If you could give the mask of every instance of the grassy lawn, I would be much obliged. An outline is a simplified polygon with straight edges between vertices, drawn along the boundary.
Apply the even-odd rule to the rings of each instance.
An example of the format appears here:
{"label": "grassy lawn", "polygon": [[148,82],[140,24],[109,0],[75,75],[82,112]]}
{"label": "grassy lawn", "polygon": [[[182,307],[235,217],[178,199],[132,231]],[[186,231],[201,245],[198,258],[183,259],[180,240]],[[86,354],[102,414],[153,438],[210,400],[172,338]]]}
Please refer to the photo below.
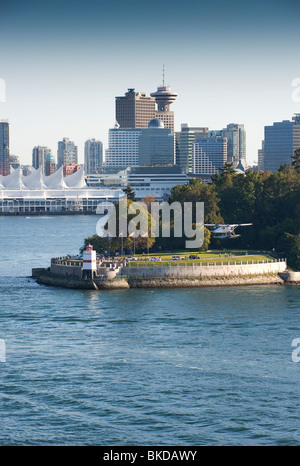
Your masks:
{"label": "grassy lawn", "polygon": [[[136,255],[137,261],[131,261],[130,264],[131,267],[150,265],[155,267],[168,266],[175,266],[179,265],[182,266],[202,265],[218,265],[222,263],[224,265],[237,263],[237,264],[241,263],[245,264],[247,260],[248,263],[252,261],[259,262],[270,260],[273,258],[267,253],[262,253],[257,251],[231,250],[230,252],[226,252],[226,257],[224,251],[212,251],[203,253],[179,252],[174,252],[158,254],[156,253],[151,254],[142,256],[140,255]],[[185,258],[180,260],[172,260],[173,255]],[[160,257],[161,261],[152,261],[150,257]],[[200,259],[189,259],[189,255],[196,255]]]}
{"label": "grassy lawn", "polygon": [[[138,260],[129,262],[130,267],[145,266],[152,267],[185,266],[201,265],[205,266],[214,264],[219,265],[223,262],[223,265],[240,264],[251,263],[251,261],[255,262],[270,261],[273,257],[267,252],[251,250],[232,250],[228,251],[220,250],[215,250],[209,251],[203,253],[187,251],[177,251],[158,253],[153,253],[135,256]],[[71,263],[82,263],[82,260],[74,259],[70,259]],[[184,259],[176,260],[172,260],[173,255]],[[189,259],[190,254],[199,257],[196,259]],[[162,259],[158,261],[150,260],[155,257]]]}

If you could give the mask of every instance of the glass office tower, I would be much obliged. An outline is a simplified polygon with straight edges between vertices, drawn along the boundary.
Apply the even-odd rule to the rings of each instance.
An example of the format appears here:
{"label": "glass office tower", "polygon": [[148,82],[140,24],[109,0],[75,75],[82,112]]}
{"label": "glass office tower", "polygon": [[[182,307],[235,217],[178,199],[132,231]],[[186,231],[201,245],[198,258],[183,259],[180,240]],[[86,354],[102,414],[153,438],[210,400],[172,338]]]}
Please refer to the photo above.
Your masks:
{"label": "glass office tower", "polygon": [[208,138],[197,138],[193,146],[193,173],[195,174],[212,176],[216,173],[223,167],[227,160],[227,139],[219,136],[212,136]]}
{"label": "glass office tower", "polygon": [[227,163],[233,163],[233,167],[236,168],[241,161],[244,165],[246,162],[246,134],[245,129],[243,124],[236,124],[232,123],[222,130],[222,136],[227,138]]}
{"label": "glass office tower", "polygon": [[264,137],[264,149],[263,153],[264,159],[264,170],[274,172],[278,170],[282,164],[290,164],[292,161],[292,157],[296,149],[300,147],[300,114],[296,114],[291,121],[288,120],[280,122],[276,122],[271,126],[265,126]]}
{"label": "glass office tower", "polygon": [[139,165],[175,165],[175,136],[170,128],[165,128],[163,122],[159,119],[154,119],[150,121],[147,129],[142,129],[139,140]]}
{"label": "glass office tower", "polygon": [[94,139],[90,139],[85,142],[84,159],[85,172],[88,174],[97,174],[102,167],[103,161],[103,145],[101,141]]}
{"label": "glass office tower", "polygon": [[180,166],[183,171],[187,173],[193,173],[193,148],[196,138],[208,138],[209,134],[208,128],[204,127],[191,127],[186,122],[181,125],[181,131],[176,133],[176,164]]}

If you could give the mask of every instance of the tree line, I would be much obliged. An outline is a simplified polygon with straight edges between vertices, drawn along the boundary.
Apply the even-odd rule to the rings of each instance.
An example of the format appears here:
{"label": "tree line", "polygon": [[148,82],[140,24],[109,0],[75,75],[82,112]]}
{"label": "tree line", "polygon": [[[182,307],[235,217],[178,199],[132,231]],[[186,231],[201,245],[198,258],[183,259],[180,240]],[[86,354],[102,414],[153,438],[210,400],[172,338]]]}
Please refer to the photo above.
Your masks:
{"label": "tree line", "polygon": [[[204,202],[204,222],[211,224],[229,224],[252,223],[252,226],[243,229],[239,238],[219,240],[212,238],[208,230],[204,227],[205,239],[202,250],[218,248],[235,249],[239,248],[274,251],[278,256],[287,258],[290,267],[300,270],[300,149],[296,149],[291,164],[282,166],[274,173],[249,170],[244,174],[236,173],[231,164],[227,164],[216,174],[212,178],[212,183],[203,183],[201,179],[191,178],[186,185],[178,185],[174,187],[168,200],[169,204],[176,202]],[[152,252],[184,249],[186,237],[178,238],[164,238],[160,236],[156,238],[142,238],[134,240],[128,237],[122,239],[118,238],[112,240],[95,236],[85,239],[85,246],[89,241],[99,252],[108,251],[112,253],[121,250],[121,241],[123,241],[123,248],[132,253],[134,245],[137,252],[141,252],[150,247]],[[135,201],[135,194],[131,187],[127,186],[125,193],[127,197],[128,206]],[[148,196],[143,200],[149,207],[149,216],[152,197]]]}

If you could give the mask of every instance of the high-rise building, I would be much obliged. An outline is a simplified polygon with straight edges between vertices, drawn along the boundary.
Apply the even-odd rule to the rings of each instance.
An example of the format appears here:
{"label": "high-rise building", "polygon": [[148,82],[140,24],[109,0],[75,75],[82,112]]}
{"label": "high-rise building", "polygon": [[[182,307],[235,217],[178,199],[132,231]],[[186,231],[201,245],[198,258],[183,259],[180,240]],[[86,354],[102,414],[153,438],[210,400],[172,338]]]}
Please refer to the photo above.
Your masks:
{"label": "high-rise building", "polygon": [[45,165],[45,174],[46,176],[50,176],[51,174],[55,173],[56,169],[56,163],[54,155],[51,153],[51,149],[46,158]]}
{"label": "high-rise building", "polygon": [[282,164],[290,164],[292,161],[292,157],[296,149],[300,148],[300,114],[295,114],[291,121],[289,120],[280,122],[276,122],[271,126],[265,126],[264,133],[264,170],[274,172],[278,170]]}
{"label": "high-rise building", "polygon": [[193,173],[195,168],[193,159],[194,144],[197,139],[202,138],[206,139],[211,138],[220,137],[227,140],[227,163],[233,163],[234,168],[246,165],[246,135],[244,125],[236,124],[229,124],[225,129],[212,131],[205,127],[192,127],[187,124],[181,124],[181,131],[176,133],[176,163],[187,173]]}
{"label": "high-rise building", "polygon": [[174,134],[170,128],[164,128],[164,125],[162,121],[158,119],[154,119],[150,121],[147,129],[142,129],[139,139],[139,166],[160,165],[175,165],[175,138]]}
{"label": "high-rise building", "polygon": [[207,138],[196,138],[195,142],[193,145],[193,174],[208,175],[212,176],[216,173],[223,167],[227,160],[227,139],[220,136],[211,136]]}
{"label": "high-rise building", "polygon": [[164,128],[163,121],[156,119],[152,119],[149,123],[147,128],[133,129],[125,129],[119,128],[117,124],[114,128],[109,130],[109,135],[108,148],[105,155],[105,168],[117,167],[121,168],[142,166],[155,165],[174,165],[175,161],[175,137],[170,128]]}
{"label": "high-rise building", "polygon": [[246,163],[246,134],[245,129],[243,124],[236,124],[232,123],[222,130],[222,136],[227,139],[227,163],[233,163],[233,167],[236,168],[240,162],[245,165]]}
{"label": "high-rise building", "polygon": [[9,124],[7,120],[0,120],[0,175],[5,175],[3,176],[9,175],[10,171],[9,158]]}
{"label": "high-rise building", "polygon": [[264,141],[262,141],[262,144],[261,149],[258,150],[258,171],[264,171]]}
{"label": "high-rise building", "polygon": [[115,124],[115,128],[109,129],[108,140],[108,148],[105,153],[105,167],[124,167],[122,168],[137,166],[139,165],[139,137],[142,129],[135,129],[131,128],[127,129],[119,128],[119,126]]}
{"label": "high-rise building", "polygon": [[36,146],[33,148],[32,155],[32,165],[35,169],[39,169],[40,168],[42,173],[45,173],[45,168],[46,160],[49,154],[51,154],[51,149],[45,146]]}
{"label": "high-rise building", "polygon": [[116,120],[120,127],[121,128],[147,128],[149,121],[155,118],[155,99],[146,95],[145,93],[139,92],[135,92],[135,88],[131,88],[124,94],[126,96],[116,97]]}
{"label": "high-rise building", "polygon": [[69,138],[63,138],[63,140],[58,142],[57,159],[57,168],[59,168],[63,165],[78,164],[78,148],[72,140],[71,142]]}
{"label": "high-rise building", "polygon": [[156,92],[151,93],[150,96],[154,98],[157,105],[156,118],[162,120],[165,128],[170,128],[173,132],[175,131],[174,126],[174,112],[170,110],[170,106],[176,99],[178,94],[173,92],[169,86],[165,86],[165,71],[163,67],[163,81],[162,86],[158,87]]}
{"label": "high-rise building", "polygon": [[90,139],[85,142],[84,159],[85,172],[88,174],[94,174],[98,173],[102,166],[103,160],[103,145],[101,141],[94,139]]}
{"label": "high-rise building", "polygon": [[176,133],[176,164],[180,166],[183,171],[187,173],[193,173],[193,146],[196,138],[208,138],[209,134],[209,131],[207,127],[191,127],[186,122],[181,125],[181,131]]}

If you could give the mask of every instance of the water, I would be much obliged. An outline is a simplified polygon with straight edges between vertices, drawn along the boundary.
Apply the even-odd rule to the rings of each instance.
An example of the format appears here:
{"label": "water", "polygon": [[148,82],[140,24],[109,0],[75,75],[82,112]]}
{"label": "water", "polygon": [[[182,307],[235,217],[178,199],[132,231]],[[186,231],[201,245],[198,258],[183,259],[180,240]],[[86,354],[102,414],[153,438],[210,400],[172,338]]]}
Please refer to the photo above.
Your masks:
{"label": "water", "polygon": [[299,305],[300,288],[295,286],[258,286],[194,289],[83,291],[40,286],[28,277],[32,267],[48,266],[51,256],[78,252],[85,237],[95,233],[97,217],[0,218],[1,257],[0,278],[1,315],[0,336],[6,343],[6,362],[0,362],[0,445],[93,445],[120,446],[255,445],[300,445],[299,404],[300,364],[292,361],[292,339],[300,338]]}

